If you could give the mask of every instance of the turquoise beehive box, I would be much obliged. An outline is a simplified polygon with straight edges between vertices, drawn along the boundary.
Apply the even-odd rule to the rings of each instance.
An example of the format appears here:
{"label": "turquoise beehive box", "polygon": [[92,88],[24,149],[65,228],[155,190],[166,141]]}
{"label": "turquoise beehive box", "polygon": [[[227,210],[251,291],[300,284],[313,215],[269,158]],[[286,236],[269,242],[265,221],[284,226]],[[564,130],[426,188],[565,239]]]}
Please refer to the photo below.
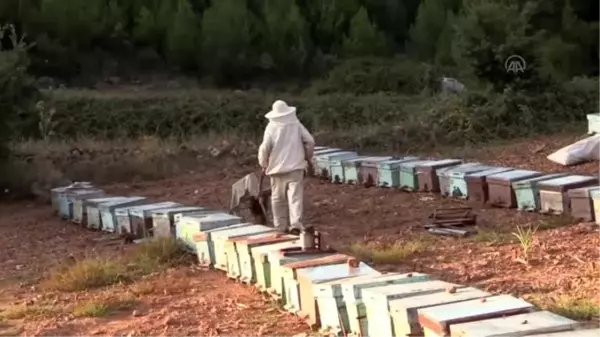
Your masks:
{"label": "turquoise beehive box", "polygon": [[453,286],[458,287],[460,286],[450,283],[436,280],[434,281],[428,281],[413,283],[393,285],[371,288],[363,290],[363,300],[366,310],[366,314],[368,322],[368,336],[376,336],[389,337],[393,336],[393,327],[389,309],[389,302],[393,300],[403,298],[431,293],[440,293]]}
{"label": "turquoise beehive box", "polygon": [[335,148],[323,149],[325,150],[315,151],[313,158],[313,164],[314,172],[316,176],[321,176],[324,174],[323,169],[326,173],[329,169],[329,157],[334,156],[332,155],[348,152],[342,149]]}
{"label": "turquoise beehive box", "polygon": [[295,249],[301,249],[300,240],[296,240],[294,241],[284,242],[255,247],[251,248],[251,252],[256,275],[256,281],[255,285],[259,291],[266,292],[271,286],[271,264],[269,260],[269,252],[277,252],[281,250],[290,248]]}
{"label": "turquoise beehive box", "polygon": [[[211,212],[207,214],[201,214],[195,213],[182,216],[175,230],[177,239],[182,242],[186,250],[195,253],[198,245],[194,237],[195,235],[212,229],[224,227],[242,223],[242,218],[231,214],[219,212],[219,213]],[[211,263],[214,262],[212,253],[214,252],[212,242],[209,241],[207,247],[207,258],[212,258],[207,262]]]}
{"label": "turquoise beehive box", "polygon": [[458,171],[482,165],[481,163],[467,163],[459,165],[441,168],[436,170],[436,174],[439,182],[440,192],[441,196],[451,196],[452,192],[451,181],[451,177],[449,173],[450,172]]}
{"label": "turquoise beehive box", "polygon": [[416,157],[407,156],[402,158],[389,160],[380,162],[378,167],[379,173],[379,182],[378,186],[385,187],[396,188],[400,186],[400,170],[401,164],[406,162],[420,160]]}
{"label": "turquoise beehive box", "polygon": [[298,240],[298,236],[290,235],[283,235],[282,233],[266,232],[267,233],[254,234],[238,237],[231,238],[225,242],[225,252],[227,256],[227,264],[228,262],[227,273],[228,277],[234,279],[238,279],[246,283],[254,283],[256,278],[255,275],[255,269],[250,251],[252,247],[282,242]]}
{"label": "turquoise beehive box", "polygon": [[360,182],[359,177],[359,169],[362,161],[371,157],[367,156],[360,156],[351,159],[343,160],[342,162],[342,166],[344,173],[344,183],[349,184],[357,184]]}
{"label": "turquoise beehive box", "polygon": [[319,298],[324,296],[329,299],[334,298],[336,294],[341,300],[341,293],[335,294],[327,291],[332,287],[319,288],[319,285],[328,281],[356,276],[369,275],[380,275],[380,273],[364,263],[353,260],[338,264],[304,268],[297,270],[297,275],[296,286],[298,291],[299,303],[299,310],[300,314],[310,326],[317,327],[321,327],[322,323],[320,319],[321,313],[318,303]]}
{"label": "turquoise beehive box", "polygon": [[227,254],[227,240],[241,236],[245,236],[253,234],[270,233],[276,232],[276,228],[260,225],[256,225],[252,224],[252,225],[240,228],[229,229],[212,233],[212,243],[214,247],[214,253],[215,259],[214,264],[214,268],[226,271],[229,265],[228,261],[231,259],[237,260],[237,256],[231,256]]}
{"label": "turquoise beehive box", "polygon": [[481,163],[470,163],[468,164],[458,165],[458,166],[449,168],[444,174],[448,177],[449,183],[448,196],[464,199],[468,199],[468,189],[467,182],[465,178],[468,174],[484,171],[493,168],[493,167],[480,164]]}
{"label": "turquoise beehive box", "polygon": [[336,152],[320,155],[317,158],[317,167],[319,168],[320,176],[324,178],[331,178],[330,165],[332,161],[336,162],[342,160],[354,158],[358,156],[357,152],[349,151],[342,151],[340,152]]}
{"label": "turquoise beehive box", "polygon": [[366,335],[369,330],[369,324],[365,305],[363,301],[363,291],[367,289],[397,284],[405,284],[429,281],[431,276],[419,273],[408,273],[404,274],[396,273],[383,274],[385,275],[360,277],[344,282],[341,286],[342,293],[347,313],[348,326],[344,327],[346,331],[356,335]]}
{"label": "turquoise beehive box", "polygon": [[318,149],[314,150],[312,159],[311,159],[313,167],[313,174],[318,176],[319,175],[320,175],[319,169],[317,165],[317,157],[324,154],[343,151],[342,149],[338,148],[334,148],[324,147],[326,148]]}
{"label": "turquoise beehive box", "polygon": [[423,336],[423,331],[418,320],[418,310],[425,308],[464,301],[492,296],[489,293],[472,287],[461,287],[450,291],[438,292],[431,294],[420,295],[393,300],[389,304],[391,317],[394,330],[394,336]]}
{"label": "turquoise beehive box", "polygon": [[118,200],[110,201],[99,204],[98,207],[102,224],[102,230],[107,232],[116,233],[120,233],[118,229],[115,211],[118,208],[141,205],[141,204],[145,203],[147,199],[144,197],[128,197]]}
{"label": "turquoise beehive box", "polygon": [[206,210],[202,207],[188,206],[180,206],[176,207],[156,210],[151,212],[152,213],[153,235],[155,237],[176,237],[176,233],[175,229],[174,220],[176,214],[179,214],[183,215],[188,214],[193,214],[199,211]]}
{"label": "turquoise beehive box", "polygon": [[338,156],[337,155],[330,158],[329,178],[332,183],[343,183],[346,181],[343,163],[345,161],[357,158],[359,156],[355,153],[350,153],[350,154]]}
{"label": "turquoise beehive box", "polygon": [[541,333],[550,333],[568,331],[573,331],[580,323],[547,311],[534,312],[503,317],[480,320],[471,322],[454,324],[450,326],[450,336],[473,337],[510,336],[518,336],[537,335]]}
{"label": "turquoise beehive box", "polygon": [[517,204],[517,209],[523,211],[536,211],[540,209],[540,205],[539,182],[565,176],[568,174],[566,173],[557,173],[555,174],[549,174],[514,182],[513,187],[515,193]]}
{"label": "turquoise beehive box", "polygon": [[[192,238],[195,244],[195,250],[198,260],[199,265],[204,267],[208,267],[214,264],[216,259],[214,249],[214,244],[212,240],[212,234],[218,231],[251,226],[253,224],[247,223],[238,223],[236,224],[232,224],[201,231],[194,231]],[[180,222],[180,225],[186,222],[185,217],[183,217]],[[192,225],[192,229],[197,226]]]}
{"label": "turquoise beehive box", "polygon": [[498,296],[486,297],[485,300],[477,299],[425,308],[418,310],[418,317],[420,325],[423,326],[424,336],[439,337],[450,336],[451,330],[454,325],[458,324],[511,315],[522,314],[534,311],[534,306],[521,299],[508,295],[500,295]]}
{"label": "turquoise beehive box", "polygon": [[417,166],[433,162],[430,160],[415,160],[401,163],[400,168],[400,188],[410,191],[418,190],[419,186],[417,168]]}

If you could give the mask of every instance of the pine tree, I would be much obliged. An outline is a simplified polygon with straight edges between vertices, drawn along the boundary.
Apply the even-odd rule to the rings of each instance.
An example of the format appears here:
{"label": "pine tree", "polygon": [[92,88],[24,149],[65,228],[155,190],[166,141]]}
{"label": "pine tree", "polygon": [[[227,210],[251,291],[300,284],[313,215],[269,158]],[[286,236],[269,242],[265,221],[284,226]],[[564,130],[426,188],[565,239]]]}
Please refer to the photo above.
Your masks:
{"label": "pine tree", "polygon": [[167,47],[167,56],[170,61],[178,65],[184,69],[191,69],[195,67],[199,58],[200,29],[199,20],[188,0],[179,0],[177,9],[167,34],[166,49]]}
{"label": "pine tree", "polygon": [[410,44],[409,49],[412,54],[416,57],[423,60],[434,60],[436,53],[436,48],[439,43],[439,39],[443,32],[446,25],[446,10],[442,0],[424,0],[419,7],[415,23],[410,30]]}
{"label": "pine tree", "polygon": [[389,54],[389,50],[386,39],[384,34],[378,31],[374,26],[369,19],[366,9],[362,6],[357,14],[352,18],[348,37],[343,41],[342,49],[345,55],[353,57],[370,56],[383,56]]}

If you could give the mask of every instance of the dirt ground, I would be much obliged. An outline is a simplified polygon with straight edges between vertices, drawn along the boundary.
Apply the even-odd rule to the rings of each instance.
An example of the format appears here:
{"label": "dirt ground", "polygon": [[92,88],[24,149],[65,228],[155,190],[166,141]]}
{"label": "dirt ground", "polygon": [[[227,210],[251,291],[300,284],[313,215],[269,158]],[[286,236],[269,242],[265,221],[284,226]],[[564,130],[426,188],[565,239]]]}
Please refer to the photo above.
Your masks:
{"label": "dirt ground", "polygon": [[[93,291],[74,293],[50,293],[40,291],[36,285],[50,268],[64,262],[67,257],[108,256],[121,254],[119,247],[105,245],[95,240],[104,234],[81,229],[58,219],[47,205],[33,202],[0,205],[0,271],[0,313],[21,308],[23,313],[0,322],[0,332],[5,335],[231,335],[252,336],[271,335],[290,336],[309,332],[303,322],[282,312],[250,287],[227,281],[225,276],[215,272],[198,270],[193,267],[181,267],[147,277],[131,285],[120,285]],[[402,260],[384,264],[375,262],[376,268],[388,271],[422,271],[446,281],[472,285],[494,293],[511,293],[563,313],[570,310],[565,303],[587,303],[596,308],[598,304],[600,243],[597,225],[572,223],[570,219],[502,209],[477,208],[479,234],[471,238],[449,238],[429,235],[422,227],[427,216],[437,207],[464,205],[462,201],[442,198],[436,195],[328,184],[312,179],[307,184],[306,222],[310,222],[325,234],[325,242],[342,250],[354,245],[370,242],[422,243],[418,251]],[[231,184],[253,169],[224,166],[219,169],[197,172],[161,181],[105,186],[112,195],[142,195],[158,201],[171,201],[223,209],[228,207]],[[569,142],[571,138],[540,138],[453,154],[496,165],[528,168],[552,172],[567,171],[598,175],[598,163],[591,163],[565,169],[548,161],[546,155]],[[130,304],[108,316],[97,318],[75,318],[70,306],[87,301],[114,297],[128,300]],[[524,263],[519,245],[512,234],[518,225],[540,224],[528,262]]]}

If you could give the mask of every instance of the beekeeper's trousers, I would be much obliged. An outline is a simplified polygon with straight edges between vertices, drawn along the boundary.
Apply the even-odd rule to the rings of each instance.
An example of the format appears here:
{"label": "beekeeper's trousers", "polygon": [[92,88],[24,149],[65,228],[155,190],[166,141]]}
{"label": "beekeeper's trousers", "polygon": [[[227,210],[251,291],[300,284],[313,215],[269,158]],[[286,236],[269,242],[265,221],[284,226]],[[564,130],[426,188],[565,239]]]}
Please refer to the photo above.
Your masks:
{"label": "beekeeper's trousers", "polygon": [[302,219],[303,211],[304,183],[304,170],[297,170],[286,173],[270,175],[272,211],[273,215],[275,228],[281,231],[287,231],[291,225],[292,228],[303,229]]}

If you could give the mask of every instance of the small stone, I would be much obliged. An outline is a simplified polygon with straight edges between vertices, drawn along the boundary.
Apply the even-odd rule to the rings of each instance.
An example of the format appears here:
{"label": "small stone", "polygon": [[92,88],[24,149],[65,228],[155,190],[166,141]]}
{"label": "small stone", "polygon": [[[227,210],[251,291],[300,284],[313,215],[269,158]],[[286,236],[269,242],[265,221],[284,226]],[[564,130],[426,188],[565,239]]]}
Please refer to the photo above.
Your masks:
{"label": "small stone", "polygon": [[132,316],[135,317],[139,317],[140,315],[140,314],[137,310],[133,310],[132,312]]}

